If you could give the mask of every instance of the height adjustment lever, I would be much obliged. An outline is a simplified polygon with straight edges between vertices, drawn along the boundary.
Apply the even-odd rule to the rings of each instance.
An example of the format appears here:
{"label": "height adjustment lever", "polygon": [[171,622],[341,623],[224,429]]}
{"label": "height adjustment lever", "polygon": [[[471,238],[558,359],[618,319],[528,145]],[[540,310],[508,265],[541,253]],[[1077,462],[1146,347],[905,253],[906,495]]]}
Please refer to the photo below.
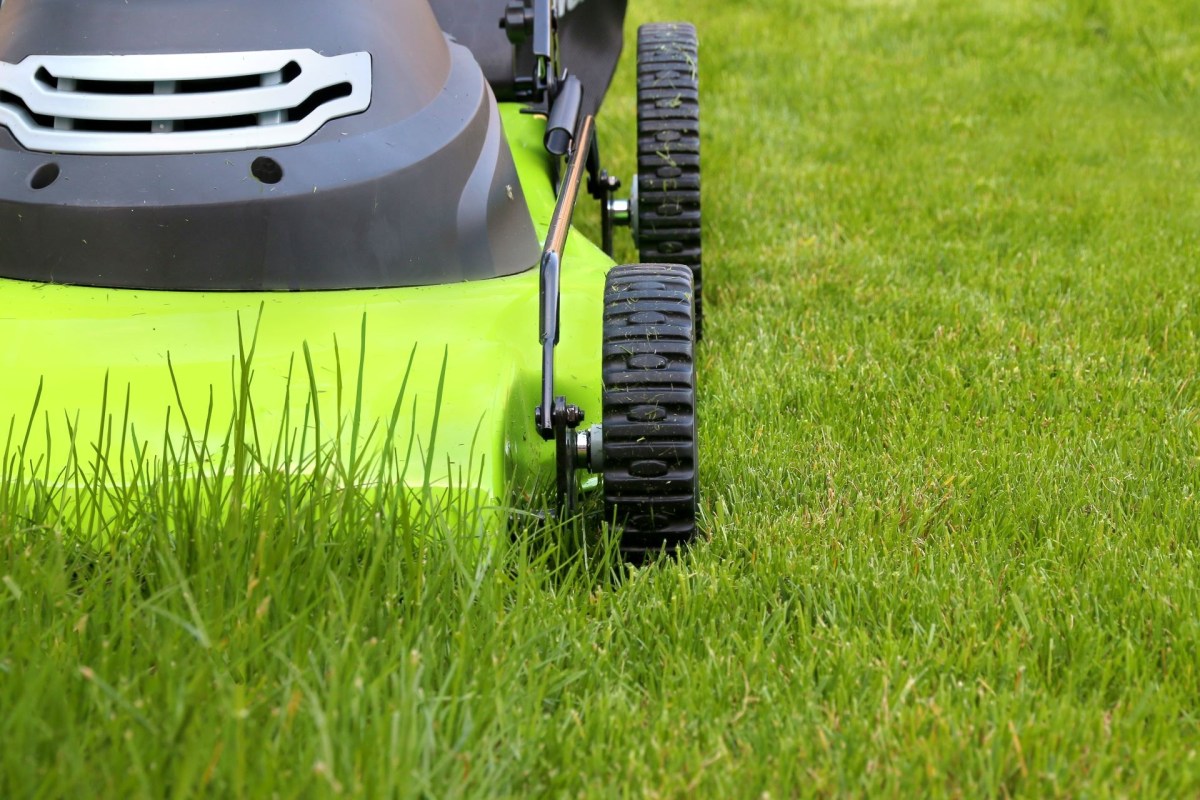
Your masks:
{"label": "height adjustment lever", "polygon": [[557,94],[560,74],[556,32],[557,20],[552,0],[509,0],[499,24],[514,47],[514,83],[518,99],[546,106]]}
{"label": "height adjustment lever", "polygon": [[559,340],[562,260],[575,204],[584,180],[590,153],[594,145],[595,130],[593,116],[584,117],[570,143],[567,167],[559,189],[557,202],[547,234],[540,266],[539,295],[539,341],[542,351],[541,402],[534,411],[536,431],[545,440],[555,442],[558,501],[559,509],[569,512],[575,507],[576,428],[585,419],[582,410],[555,393],[555,348]]}

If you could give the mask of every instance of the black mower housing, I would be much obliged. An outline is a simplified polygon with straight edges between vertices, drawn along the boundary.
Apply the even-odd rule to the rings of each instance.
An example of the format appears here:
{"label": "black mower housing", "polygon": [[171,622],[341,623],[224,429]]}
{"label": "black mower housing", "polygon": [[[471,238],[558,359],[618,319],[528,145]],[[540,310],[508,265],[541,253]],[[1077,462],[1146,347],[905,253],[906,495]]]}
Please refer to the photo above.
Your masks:
{"label": "black mower housing", "polygon": [[[0,111],[9,118],[0,136],[0,276],[34,281],[150,289],[223,290],[337,289],[418,285],[495,277],[527,270],[538,262],[539,246],[501,125],[494,95],[470,50],[446,39],[426,0],[8,0],[0,8]],[[366,110],[330,118],[303,140],[280,146],[245,146],[238,131],[251,141],[269,121],[302,121],[320,107],[362,87],[326,86],[296,106],[264,112],[177,120],[72,118],[38,112],[45,95],[64,108],[89,99],[115,108],[132,98],[157,111],[160,91],[241,107],[247,92],[267,93],[267,84],[306,79],[293,64],[269,75],[203,75],[205,61],[228,63],[230,54],[288,50],[314,50],[313,59],[369,53],[370,95]],[[118,56],[208,53],[189,64],[189,79],[175,72],[128,74],[127,62],[111,61],[124,80],[65,80],[45,67],[23,83],[12,77],[26,58],[57,66],[54,56]],[[118,149],[195,132],[229,137],[221,149],[193,149],[186,135],[178,152],[80,152],[76,143],[93,134],[110,134]],[[24,146],[15,133],[23,125],[53,145]],[[487,16],[498,30],[503,7],[496,2]]]}

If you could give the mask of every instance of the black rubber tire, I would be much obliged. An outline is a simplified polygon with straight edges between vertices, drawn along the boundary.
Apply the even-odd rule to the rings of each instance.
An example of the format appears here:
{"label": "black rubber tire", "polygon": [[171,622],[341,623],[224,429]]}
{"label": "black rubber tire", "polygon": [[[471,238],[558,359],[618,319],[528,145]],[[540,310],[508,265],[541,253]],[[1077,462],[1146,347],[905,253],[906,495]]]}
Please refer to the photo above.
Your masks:
{"label": "black rubber tire", "polygon": [[683,22],[641,25],[638,32],[637,85],[638,176],[637,243],[641,262],[683,264],[692,270],[694,284],[696,340],[701,339],[703,321],[702,276],[700,127],[697,36],[694,26]]}
{"label": "black rubber tire", "polygon": [[695,538],[698,489],[698,458],[695,407],[694,314],[692,272],[684,265],[656,264],[614,267],[607,276],[604,300],[602,386],[605,519],[622,527],[621,550],[626,557],[635,560],[664,549],[671,551]]}

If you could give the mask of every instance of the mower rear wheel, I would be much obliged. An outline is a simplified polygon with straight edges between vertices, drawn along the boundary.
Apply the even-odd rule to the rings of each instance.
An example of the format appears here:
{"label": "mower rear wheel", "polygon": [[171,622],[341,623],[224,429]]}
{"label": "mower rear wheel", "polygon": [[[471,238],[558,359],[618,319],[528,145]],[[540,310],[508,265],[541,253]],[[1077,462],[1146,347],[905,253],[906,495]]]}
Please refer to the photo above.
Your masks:
{"label": "mower rear wheel", "polygon": [[692,272],[684,265],[656,264],[614,267],[607,276],[604,302],[602,380],[604,498],[606,518],[622,528],[621,550],[628,558],[637,559],[666,548],[669,552],[690,541],[696,534],[698,459],[695,408],[694,317]]}
{"label": "mower rear wheel", "polygon": [[693,25],[685,23],[646,24],[639,28],[637,67],[638,152],[637,199],[635,238],[642,262],[686,265],[693,273],[696,312],[695,319],[696,339],[701,339],[703,322],[702,279],[700,131],[697,34]]}

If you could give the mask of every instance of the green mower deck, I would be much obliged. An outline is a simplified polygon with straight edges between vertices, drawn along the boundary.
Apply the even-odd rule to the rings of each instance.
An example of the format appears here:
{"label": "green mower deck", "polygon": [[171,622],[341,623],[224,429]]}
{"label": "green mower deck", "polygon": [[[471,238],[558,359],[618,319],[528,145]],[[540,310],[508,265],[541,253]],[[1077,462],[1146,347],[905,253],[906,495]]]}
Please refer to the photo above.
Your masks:
{"label": "green mower deck", "polygon": [[[49,480],[71,491],[72,463],[92,461],[98,440],[120,438],[120,426],[145,449],[136,458],[129,449],[123,458],[151,461],[163,455],[165,429],[176,448],[189,435],[204,439],[211,452],[219,452],[236,409],[236,391],[240,382],[239,347],[254,344],[250,389],[255,426],[264,439],[276,440],[281,430],[311,442],[316,434],[311,395],[315,384],[322,439],[348,450],[352,443],[350,417],[361,408],[358,448],[377,448],[399,398],[402,403],[395,448],[411,454],[404,468],[404,485],[475,496],[484,504],[505,504],[512,495],[554,478],[554,447],[537,436],[532,410],[538,401],[538,272],[533,263],[527,272],[494,279],[414,288],[276,293],[139,291],[0,280],[0,337],[5,343],[0,359],[5,389],[0,395],[0,416],[11,421],[12,448],[30,431],[23,453],[25,479]],[[605,274],[614,262],[582,236],[571,236],[562,276],[562,337],[558,352],[557,390],[582,406],[590,421],[599,421],[601,321]],[[506,103],[501,112],[538,237],[545,237],[555,201],[550,162],[540,144],[545,121]],[[364,369],[361,396],[356,388],[360,358]]]}

